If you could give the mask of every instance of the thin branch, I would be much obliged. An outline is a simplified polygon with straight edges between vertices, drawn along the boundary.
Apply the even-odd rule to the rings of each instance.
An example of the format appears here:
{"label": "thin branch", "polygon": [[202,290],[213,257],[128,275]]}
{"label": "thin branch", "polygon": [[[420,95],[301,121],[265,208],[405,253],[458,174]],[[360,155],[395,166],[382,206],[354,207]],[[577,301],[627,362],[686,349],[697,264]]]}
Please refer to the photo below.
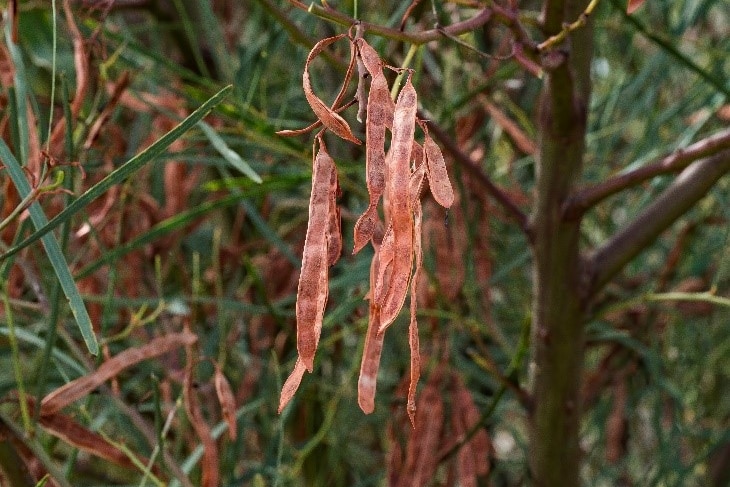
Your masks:
{"label": "thin branch", "polygon": [[[532,234],[528,218],[511,198],[500,188],[496,184],[492,182],[488,175],[484,173],[479,164],[473,160],[459,148],[458,144],[440,126],[429,120],[429,130],[451,155],[454,159],[482,184],[486,190],[496,202],[500,204],[508,214],[516,220],[522,229],[530,239]],[[429,118],[419,111],[419,118],[424,119]]]}
{"label": "thin branch", "polygon": [[635,186],[649,179],[659,175],[679,172],[698,159],[710,156],[722,150],[730,148],[730,129],[726,129],[699,141],[687,147],[634,170],[621,174],[603,182],[580,190],[569,199],[564,208],[564,215],[566,219],[573,219],[578,218],[589,209],[608,197],[628,188]]}
{"label": "thin branch", "polygon": [[405,32],[395,28],[390,28],[379,25],[366,22],[361,22],[338,11],[331,8],[323,7],[313,3],[309,6],[308,11],[313,14],[324,19],[329,20],[347,27],[354,25],[360,22],[366,31],[383,37],[419,45],[442,38],[441,29],[451,35],[459,35],[473,30],[487,23],[492,17],[492,11],[489,7],[482,10],[472,18],[441,28],[443,29],[436,28],[424,31],[413,33]]}
{"label": "thin branch", "polygon": [[584,12],[581,13],[577,20],[572,23],[563,25],[562,31],[557,34],[552,36],[538,45],[537,49],[541,52],[552,49],[564,41],[567,36],[572,32],[586,25],[588,18],[598,4],[600,0],[591,0]]}
{"label": "thin branch", "polygon": [[658,236],[698,202],[718,180],[730,171],[730,148],[710,157],[697,161],[685,169],[670,186],[666,189],[641,213],[627,226],[621,230],[594,252],[588,259],[588,268],[592,271],[590,293],[596,293],[628,263],[655,240]]}

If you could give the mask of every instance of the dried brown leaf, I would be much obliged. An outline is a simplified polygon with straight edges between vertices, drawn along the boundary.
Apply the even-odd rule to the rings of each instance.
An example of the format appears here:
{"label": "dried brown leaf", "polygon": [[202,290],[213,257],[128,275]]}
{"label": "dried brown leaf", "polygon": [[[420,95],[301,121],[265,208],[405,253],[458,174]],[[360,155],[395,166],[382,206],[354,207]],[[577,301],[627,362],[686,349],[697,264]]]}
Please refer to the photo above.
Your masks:
{"label": "dried brown leaf", "polygon": [[228,432],[230,440],[235,440],[237,435],[236,404],[235,397],[231,387],[220,366],[216,363],[215,368],[214,382],[216,393],[221,409],[222,416],[228,427]]}
{"label": "dried brown leaf", "polygon": [[329,155],[320,136],[320,147],[313,164],[312,189],[310,198],[308,227],[305,240],[300,277],[297,292],[296,310],[297,324],[297,347],[301,360],[309,372],[313,371],[313,361],[321,332],[323,316],[328,294],[327,273],[329,260],[328,237],[329,219],[331,199],[331,186],[332,174],[335,170],[334,160]]}
{"label": "dried brown leaf", "polygon": [[380,331],[385,330],[395,319],[403,306],[408,289],[411,272],[413,253],[413,217],[409,202],[409,194],[410,165],[414,138],[417,103],[417,94],[409,76],[397,99],[393,127],[390,163],[388,174],[390,188],[389,197],[390,215],[394,236],[393,266],[387,293],[381,311],[381,320]]}
{"label": "dried brown leaf", "polygon": [[86,395],[99,386],[125,369],[142,361],[164,354],[181,346],[188,346],[196,342],[197,336],[190,332],[186,331],[155,338],[145,345],[140,347],[127,349],[104,363],[93,373],[70,382],[50,393],[41,401],[41,415],[48,415],[53,414],[82,397]]}
{"label": "dried brown leaf", "polygon": [[[129,455],[97,433],[90,430],[80,424],[70,417],[59,413],[53,413],[39,417],[39,423],[46,432],[77,448],[126,468],[135,469],[137,468]],[[138,460],[143,464],[148,464],[147,460],[139,455]]]}
{"label": "dried brown leaf", "polygon": [[454,193],[446,169],[444,157],[439,147],[427,133],[424,142],[424,151],[427,164],[427,171],[430,189],[435,200],[442,206],[446,208],[450,208],[454,201]]}
{"label": "dried brown leaf", "polygon": [[405,474],[400,478],[407,483],[401,485],[418,486],[426,485],[435,473],[438,461],[437,451],[440,445],[444,419],[444,407],[440,391],[436,384],[430,383],[424,387],[418,402],[419,418],[408,442],[404,469]]}
{"label": "dried brown leaf", "polygon": [[297,359],[294,368],[289,376],[283,385],[278,410],[279,415],[293,397],[299,387],[305,371],[306,371],[306,367],[299,357]]}
{"label": "dried brown leaf", "polygon": [[315,114],[327,129],[344,139],[359,145],[361,141],[355,137],[346,121],[314,94],[311,84],[309,69],[310,62],[325,48],[329,45],[344,37],[344,34],[327,38],[320,41],[314,46],[307,57],[303,74],[303,89],[307,100]]}

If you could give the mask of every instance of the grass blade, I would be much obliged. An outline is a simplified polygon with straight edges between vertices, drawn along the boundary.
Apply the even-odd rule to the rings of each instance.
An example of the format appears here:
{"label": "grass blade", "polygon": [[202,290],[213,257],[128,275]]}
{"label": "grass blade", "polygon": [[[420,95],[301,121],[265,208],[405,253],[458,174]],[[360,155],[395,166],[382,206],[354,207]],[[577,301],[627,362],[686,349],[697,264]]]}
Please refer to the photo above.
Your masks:
{"label": "grass blade", "polygon": [[[88,349],[91,354],[97,355],[99,350],[98,343],[92,327],[91,321],[78,289],[74,281],[60,246],[53,234],[46,234],[41,237],[43,245],[65,296],[68,300],[73,315]],[[21,197],[25,198],[33,191],[20,165],[4,141],[0,139],[0,157]],[[30,217],[37,230],[48,226],[48,221],[39,203],[35,200],[29,207]]]}
{"label": "grass blade", "polygon": [[256,183],[262,183],[262,179],[240,155],[229,147],[227,143],[216,132],[212,127],[201,120],[198,125],[216,150],[229,164],[247,176]]}

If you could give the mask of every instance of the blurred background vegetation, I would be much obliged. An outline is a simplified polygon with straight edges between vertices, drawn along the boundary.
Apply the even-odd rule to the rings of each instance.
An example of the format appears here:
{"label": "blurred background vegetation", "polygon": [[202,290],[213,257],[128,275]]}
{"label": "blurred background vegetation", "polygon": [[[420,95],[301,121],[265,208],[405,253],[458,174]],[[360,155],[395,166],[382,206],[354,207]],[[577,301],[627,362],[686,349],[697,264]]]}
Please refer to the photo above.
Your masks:
{"label": "blurred background vegetation", "polygon": [[[366,324],[370,249],[351,257],[353,222],[367,206],[363,151],[332,139],[329,145],[339,169],[345,253],[330,273],[329,302],[314,373],[306,376],[291,406],[277,416],[279,392],[296,356],[294,302],[307,216],[311,171],[311,137],[281,139],[274,131],[303,127],[315,120],[301,89],[301,72],[313,42],[345,30],[282,0],[121,0],[104,2],[69,2],[89,66],[81,74],[75,61],[74,31],[58,0],[55,47],[52,2],[19,2],[16,45],[7,5],[0,63],[2,135],[18,159],[26,161],[22,147],[47,147],[47,133],[64,119],[69,127],[50,152],[68,190],[78,195],[155,141],[226,84],[234,89],[209,117],[172,143],[168,150],[75,215],[56,231],[107,358],[187,325],[198,337],[199,360],[194,371],[194,392],[218,441],[221,485],[387,485],[409,444],[403,381],[408,372],[407,319],[402,316],[386,335],[375,412],[367,417],[357,407],[357,378]],[[589,326],[582,441],[585,485],[727,486],[730,479],[730,306],[699,295],[687,303],[664,299],[666,292],[712,292],[727,297],[730,290],[730,180],[725,176],[706,198],[642,255],[604,293]],[[524,234],[487,196],[477,180],[447,156],[447,164],[459,197],[449,216],[427,203],[424,236],[428,285],[420,302],[421,346],[425,361],[422,385],[433,379],[440,389],[448,418],[456,381],[466,384],[492,441],[482,460],[492,467],[477,485],[512,486],[526,483],[526,414],[520,391],[527,387],[531,257]],[[618,3],[603,1],[595,12],[596,38],[585,182],[594,183],[687,145],[729,124],[730,7],[719,0],[649,0],[629,21]],[[0,330],[2,416],[4,477],[22,442],[41,473],[55,465],[71,486],[152,485],[140,469],[119,467],[34,427],[34,435],[24,435],[17,393],[21,376],[25,394],[39,398],[102,363],[87,353],[42,247],[35,243],[2,264],[3,321]],[[445,38],[420,47],[411,61],[421,108],[527,211],[534,179],[534,153],[515,141],[514,132],[533,142],[540,81],[508,59],[510,35],[493,22],[461,38],[487,57]],[[185,358],[176,352],[131,366],[104,387],[64,410],[84,427],[155,461],[162,479],[185,479],[199,486],[203,444],[181,404]],[[587,248],[605,240],[672,180],[659,176],[639,188],[607,200],[586,216],[583,243]],[[327,101],[337,94],[349,48],[343,42],[311,67],[316,91]],[[423,2],[411,15],[407,30],[433,27],[432,3],[443,26],[474,15],[469,2]],[[213,383],[214,363],[220,365],[234,392],[238,417],[238,436],[228,439]],[[31,232],[24,219],[10,213],[20,202],[3,171],[3,248]],[[362,1],[356,5],[359,19],[396,27],[409,3]],[[365,35],[388,63],[401,66],[410,45]],[[55,193],[39,197],[49,218],[67,206],[70,195]],[[452,485],[451,455],[437,466],[427,485]],[[539,15],[537,2],[523,2],[527,25]],[[353,16],[353,1],[328,2],[333,8]],[[17,92],[27,92],[28,108],[18,110]],[[449,426],[446,422],[439,449],[449,449]],[[87,85],[81,100],[75,99],[81,78]],[[359,127],[352,110],[344,114],[354,128]],[[51,104],[54,55],[56,80]],[[157,443],[168,455],[153,453]]]}

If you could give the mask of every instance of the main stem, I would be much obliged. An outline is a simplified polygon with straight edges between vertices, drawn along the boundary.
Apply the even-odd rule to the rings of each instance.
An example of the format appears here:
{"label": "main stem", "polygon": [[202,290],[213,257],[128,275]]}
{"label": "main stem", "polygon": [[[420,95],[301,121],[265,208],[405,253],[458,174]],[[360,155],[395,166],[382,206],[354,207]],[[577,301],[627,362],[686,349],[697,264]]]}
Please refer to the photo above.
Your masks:
{"label": "main stem", "polygon": [[[534,244],[532,358],[530,366],[534,402],[530,420],[530,473],[534,485],[542,487],[578,487],[581,459],[579,440],[579,428],[581,413],[580,389],[584,352],[585,287],[579,250],[580,220],[564,218],[562,209],[566,200],[580,178],[585,146],[586,116],[590,93],[590,64],[592,53],[592,21],[586,26],[570,34],[568,42],[558,50],[548,54],[550,67],[543,90],[540,117],[540,147],[537,171],[536,194],[532,217]],[[587,0],[546,0],[544,4],[544,29],[546,37],[560,33],[564,22],[572,22],[583,12],[587,4]]]}

